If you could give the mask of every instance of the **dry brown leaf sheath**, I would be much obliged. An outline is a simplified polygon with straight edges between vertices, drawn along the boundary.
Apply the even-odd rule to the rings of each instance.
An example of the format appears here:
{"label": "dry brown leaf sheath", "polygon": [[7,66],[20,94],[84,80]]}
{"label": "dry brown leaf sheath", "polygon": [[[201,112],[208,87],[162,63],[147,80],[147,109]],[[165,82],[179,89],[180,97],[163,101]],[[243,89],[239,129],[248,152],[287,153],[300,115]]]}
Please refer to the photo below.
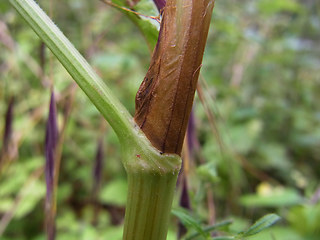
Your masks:
{"label": "dry brown leaf sheath", "polygon": [[159,36],[158,42],[153,54],[149,69],[138,91],[136,98],[136,104],[135,121],[151,142],[160,152],[167,153],[175,153],[180,155],[190,113],[192,106],[207,37],[212,12],[214,4],[214,0],[168,0],[164,9]]}

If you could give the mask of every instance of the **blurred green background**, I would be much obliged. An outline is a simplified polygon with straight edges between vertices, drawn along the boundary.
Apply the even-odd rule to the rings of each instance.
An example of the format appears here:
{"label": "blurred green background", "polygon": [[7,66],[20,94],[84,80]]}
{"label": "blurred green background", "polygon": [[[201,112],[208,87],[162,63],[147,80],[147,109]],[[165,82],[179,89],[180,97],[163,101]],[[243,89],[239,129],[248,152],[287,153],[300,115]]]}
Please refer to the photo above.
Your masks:
{"label": "blurred green background", "polygon": [[[283,218],[275,226],[250,239],[313,240],[320,239],[320,35],[320,2],[316,0],[217,0],[215,6],[201,73],[201,94],[196,95],[194,108],[198,146],[185,158],[192,216],[204,226],[226,219],[233,219],[233,224],[223,233],[236,233],[243,230],[266,213],[274,212]],[[19,239],[46,239],[43,229],[44,215],[45,181],[42,172],[44,161],[44,140],[50,93],[50,82],[54,81],[60,129],[69,110],[70,114],[66,127],[62,155],[58,194],[57,239],[116,239],[121,239],[124,210],[126,198],[126,175],[120,161],[121,156],[119,143],[114,133],[79,88],[74,86],[72,79],[7,1],[0,1],[0,148],[4,149],[5,116],[11,98],[14,97],[12,131],[9,147],[5,155],[2,149],[2,162],[6,162],[0,172],[0,240]],[[150,51],[144,37],[135,25],[120,11],[99,1],[71,0],[37,1],[51,15],[58,26],[86,58],[133,115],[135,94],[147,70],[150,59]],[[97,204],[92,204],[93,172],[98,141],[103,138],[104,155],[103,178],[97,198]],[[158,15],[152,1],[142,0],[136,9],[146,15]],[[176,239],[178,219],[173,216],[168,239]],[[178,186],[173,206],[178,206],[181,190]],[[150,20],[156,27],[158,22]]]}

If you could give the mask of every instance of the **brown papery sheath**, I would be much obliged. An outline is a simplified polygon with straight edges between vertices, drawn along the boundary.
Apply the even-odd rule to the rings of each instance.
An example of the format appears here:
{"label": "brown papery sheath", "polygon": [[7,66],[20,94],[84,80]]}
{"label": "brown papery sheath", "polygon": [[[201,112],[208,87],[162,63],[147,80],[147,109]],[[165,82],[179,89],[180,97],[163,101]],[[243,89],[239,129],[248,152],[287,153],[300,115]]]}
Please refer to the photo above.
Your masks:
{"label": "brown papery sheath", "polygon": [[135,121],[153,145],[162,153],[174,153],[180,155],[187,126],[189,117],[191,111],[206,42],[212,12],[214,5],[214,0],[167,0],[163,13],[158,41],[154,51],[148,71],[136,95],[136,102]]}

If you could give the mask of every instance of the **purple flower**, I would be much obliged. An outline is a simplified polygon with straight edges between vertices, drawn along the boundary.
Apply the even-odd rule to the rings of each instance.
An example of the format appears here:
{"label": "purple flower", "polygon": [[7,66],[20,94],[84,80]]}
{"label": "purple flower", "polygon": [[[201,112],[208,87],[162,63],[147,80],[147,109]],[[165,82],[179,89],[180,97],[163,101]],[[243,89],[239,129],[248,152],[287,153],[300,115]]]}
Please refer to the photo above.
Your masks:
{"label": "purple flower", "polygon": [[180,198],[180,206],[186,209],[191,209],[190,202],[190,200],[188,192],[188,187],[186,177],[185,175],[183,178],[183,183],[182,190]]}
{"label": "purple flower", "polygon": [[49,114],[46,128],[45,147],[45,154],[46,158],[45,171],[46,176],[47,192],[47,198],[49,198],[53,191],[54,172],[55,154],[56,148],[58,140],[58,130],[56,118],[57,118],[56,111],[54,93],[52,91],[51,96],[49,108]]}
{"label": "purple flower", "polygon": [[52,90],[49,108],[49,114],[46,128],[45,145],[45,155],[46,159],[45,168],[45,173],[47,190],[46,197],[46,216],[47,220],[46,225],[48,239],[51,240],[55,239],[55,222],[54,218],[55,214],[55,199],[54,193],[55,189],[54,183],[55,179],[55,165],[56,149],[58,141],[58,136],[57,117],[55,103],[54,93]]}
{"label": "purple flower", "polygon": [[[188,188],[187,183],[186,176],[183,176],[182,185],[182,190],[180,198],[179,205],[183,208],[187,209],[191,209],[190,198],[189,199]],[[178,239],[181,239],[183,235],[185,235],[187,231],[187,230],[184,225],[180,222],[179,221],[178,230]]]}

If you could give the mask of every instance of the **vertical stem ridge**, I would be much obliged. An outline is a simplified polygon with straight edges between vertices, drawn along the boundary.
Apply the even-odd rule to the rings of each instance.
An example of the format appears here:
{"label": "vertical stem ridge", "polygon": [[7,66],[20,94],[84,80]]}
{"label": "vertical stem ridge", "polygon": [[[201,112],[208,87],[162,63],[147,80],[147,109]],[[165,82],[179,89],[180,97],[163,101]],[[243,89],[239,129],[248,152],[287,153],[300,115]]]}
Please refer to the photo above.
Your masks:
{"label": "vertical stem ridge", "polygon": [[129,190],[125,222],[125,226],[123,240],[165,240],[166,238],[172,202],[177,176],[177,172],[172,173],[170,172],[164,175],[157,174],[153,172],[138,173],[136,172],[129,172],[128,175]]}

